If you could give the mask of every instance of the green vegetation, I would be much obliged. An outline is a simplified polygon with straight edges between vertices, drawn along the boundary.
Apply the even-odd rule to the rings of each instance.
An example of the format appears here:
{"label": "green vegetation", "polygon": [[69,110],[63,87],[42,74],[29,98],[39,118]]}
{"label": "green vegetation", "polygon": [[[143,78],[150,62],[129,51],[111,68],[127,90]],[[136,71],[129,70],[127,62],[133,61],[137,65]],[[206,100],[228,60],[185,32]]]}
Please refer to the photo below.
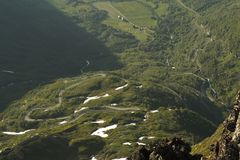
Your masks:
{"label": "green vegetation", "polygon": [[[45,136],[49,137],[63,137],[66,139],[61,143],[66,149],[66,145],[74,146],[80,148],[85,143],[80,143],[78,139],[85,140],[88,144],[87,136],[95,140],[99,139],[90,135],[99,127],[108,126],[114,124],[118,124],[117,128],[109,132],[109,137],[101,140],[103,147],[93,152],[94,148],[84,145],[83,150],[86,150],[84,156],[88,157],[97,153],[99,157],[104,157],[115,158],[121,156],[127,156],[130,152],[134,150],[134,147],[123,146],[123,142],[130,142],[134,145],[141,136],[152,136],[160,139],[165,137],[178,136],[184,137],[190,142],[196,142],[200,140],[213,132],[221,119],[221,113],[217,110],[216,106],[205,97],[198,96],[202,92],[192,87],[203,81],[193,75],[186,76],[182,75],[177,76],[178,81],[182,86],[174,82],[177,78],[174,76],[168,78],[168,83],[163,80],[156,82],[147,79],[135,80],[134,76],[128,77],[126,74],[123,79],[119,71],[110,73],[94,73],[70,79],[61,79],[52,84],[37,89],[27,94],[22,100],[15,103],[7,109],[1,118],[0,126],[2,131],[21,131],[34,128],[37,129],[21,136],[14,137],[7,135],[1,134],[2,143],[1,148],[6,149],[16,145],[14,152],[22,152],[21,147],[27,145],[29,149],[26,154],[35,155],[35,145],[45,145],[51,148],[53,142],[46,140]],[[89,123],[100,119],[106,121],[106,123],[97,125]],[[84,103],[88,97],[93,97],[95,96],[101,96],[101,98]],[[125,89],[115,90],[120,86],[125,86],[126,82],[128,85]],[[153,140],[143,139],[141,143],[148,143]],[[81,149],[80,151],[73,154],[82,155]],[[198,127],[200,127],[205,131],[199,132]],[[125,126],[132,123],[136,123],[136,125]],[[60,123],[66,121],[65,125]],[[28,138],[34,136],[33,140]],[[153,110],[158,110],[158,112],[153,112]],[[51,150],[54,154],[56,150]],[[68,147],[71,152],[72,148]],[[188,83],[190,79],[192,83]]]}
{"label": "green vegetation", "polygon": [[121,12],[119,13],[124,13],[123,15],[131,22],[139,26],[147,27],[151,27],[155,26],[156,23],[157,22],[152,19],[151,18],[152,11],[148,8],[142,4],[138,2],[134,1],[131,1],[127,2],[120,2],[112,3],[115,8],[116,8]]}
{"label": "green vegetation", "polygon": [[[149,36],[151,36],[150,33],[151,33],[147,27],[155,26],[156,22],[156,20],[151,19],[151,10],[140,3],[134,1],[124,2],[113,2],[107,1],[105,2],[98,2],[94,3],[94,6],[101,10],[107,11],[108,15],[108,18],[102,22],[102,23],[112,27],[132,34],[138,39],[141,41],[146,41]],[[141,13],[138,12],[141,11]]]}
{"label": "green vegetation", "polygon": [[200,143],[193,146],[193,148],[192,152],[194,153],[198,153],[204,155],[206,157],[210,157],[213,152],[210,152],[210,146],[220,140],[221,135],[223,131],[223,127],[221,124],[218,129],[216,131],[212,136],[205,139]]}
{"label": "green vegetation", "polygon": [[166,3],[160,3],[157,8],[156,11],[157,15],[160,17],[166,15],[168,10],[168,4]]}
{"label": "green vegetation", "polygon": [[[58,155],[57,159],[90,159],[92,155],[100,159],[110,159],[128,156],[137,146],[136,142],[147,143],[163,138],[177,136],[182,137],[192,144],[196,144],[213,133],[221,122],[226,111],[232,102],[237,90],[240,85],[239,76],[240,69],[239,50],[240,25],[235,19],[231,18],[240,16],[236,0],[207,1],[179,0],[159,0],[106,1],[82,0],[50,0],[38,2],[31,0],[12,1],[2,0],[0,4],[0,16],[5,22],[0,28],[4,33],[0,41],[3,45],[0,62],[1,66],[0,95],[4,100],[1,105],[10,103],[4,112],[0,114],[0,149],[3,153],[0,158],[12,160],[22,156],[24,160],[50,160],[54,155]],[[206,146],[217,138],[221,131],[221,127],[212,138],[208,138],[201,144],[195,146],[193,152],[208,155]],[[104,138],[90,135],[99,128],[108,126],[118,124],[117,128],[107,131],[108,137]],[[19,136],[7,135],[2,132],[21,132],[29,129],[35,129]],[[105,123],[90,123],[103,119]],[[155,138],[138,140],[143,136]],[[132,142],[130,146],[122,144],[126,142]],[[10,19],[17,19],[16,24]],[[47,85],[40,85],[48,82],[52,82]],[[16,97],[22,97],[15,101]]]}

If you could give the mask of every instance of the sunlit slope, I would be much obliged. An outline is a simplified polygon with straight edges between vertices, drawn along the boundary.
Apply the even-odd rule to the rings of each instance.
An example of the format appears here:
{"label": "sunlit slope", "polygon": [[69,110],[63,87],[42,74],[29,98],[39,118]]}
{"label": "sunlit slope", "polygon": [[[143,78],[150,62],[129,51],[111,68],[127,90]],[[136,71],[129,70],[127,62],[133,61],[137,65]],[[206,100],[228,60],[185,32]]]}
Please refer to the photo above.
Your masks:
{"label": "sunlit slope", "polygon": [[[7,109],[1,117],[2,120],[0,124],[1,132],[2,150],[14,149],[10,153],[4,152],[8,158],[18,156],[21,152],[25,155],[26,159],[31,159],[31,155],[37,155],[42,158],[49,159],[51,155],[61,152],[67,160],[73,156],[89,158],[93,155],[98,155],[98,157],[108,157],[115,158],[129,155],[135,146],[143,144],[166,137],[179,136],[183,137],[190,142],[196,142],[210,134],[215,130],[218,123],[221,119],[221,114],[214,103],[204,96],[198,88],[193,88],[192,84],[201,86],[205,81],[193,75],[185,76],[171,77],[167,80],[155,82],[146,79],[136,80],[132,77],[123,76],[117,72],[107,73],[101,72],[68,79],[61,79],[52,84],[44,86],[28,93],[23,99],[15,103]],[[52,152],[42,155],[35,148],[39,146],[44,146]],[[54,149],[58,143],[61,147],[58,151]],[[100,146],[94,149],[90,144]],[[130,146],[124,144],[130,142]],[[42,151],[46,149],[40,147]],[[108,130],[109,127],[115,127]],[[103,131],[98,130],[101,127]],[[190,85],[188,81],[192,82]]]}
{"label": "sunlit slope", "polygon": [[[157,19],[156,27],[152,28],[151,38],[144,41],[137,41],[135,34],[106,23],[109,19],[109,0],[97,3],[90,1],[83,1],[49,0],[62,14],[73,19],[75,23],[84,28],[107,46],[109,50],[114,51],[123,67],[118,70],[86,73],[81,76],[60,79],[50,84],[36,88],[14,103],[1,115],[1,157],[11,159],[24,155],[24,160],[28,159],[32,160],[36,157],[48,160],[56,153],[58,159],[90,159],[93,155],[100,159],[109,159],[126,157],[137,147],[165,137],[179,136],[192,143],[196,143],[213,133],[223,119],[222,115],[229,106],[239,85],[239,66],[238,37],[239,23],[232,17],[239,15],[238,2],[234,0],[228,1],[201,1],[175,0],[159,2],[139,0],[130,3],[140,3],[156,9],[150,10],[156,12],[162,4],[166,5],[160,9]],[[42,148],[51,149],[44,155],[38,150]],[[90,68],[92,61],[86,58],[85,64]],[[11,70],[4,70],[5,75],[12,76]],[[135,17],[137,13],[128,12],[129,17]],[[123,5],[128,2],[116,2]],[[198,149],[205,152],[205,147]],[[117,8],[123,12],[125,8]],[[129,25],[124,26],[129,29]],[[60,149],[56,150],[57,145]]]}

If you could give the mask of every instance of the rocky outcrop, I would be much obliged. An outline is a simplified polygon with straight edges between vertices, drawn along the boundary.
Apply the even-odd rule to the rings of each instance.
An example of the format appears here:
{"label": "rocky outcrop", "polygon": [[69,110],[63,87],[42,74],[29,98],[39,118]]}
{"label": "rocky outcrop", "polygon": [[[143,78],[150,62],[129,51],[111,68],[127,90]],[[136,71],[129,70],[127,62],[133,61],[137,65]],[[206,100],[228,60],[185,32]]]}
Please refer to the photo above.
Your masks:
{"label": "rocky outcrop", "polygon": [[169,140],[167,139],[152,145],[140,147],[137,151],[133,153],[129,160],[201,160],[202,155],[192,155],[190,154],[191,150],[191,146],[187,143],[185,143],[182,139],[176,138],[171,139],[173,140]]}
{"label": "rocky outcrop", "polygon": [[214,152],[213,157],[209,158],[212,160],[238,160],[240,159],[239,155],[240,147],[240,90],[236,98],[236,101],[232,110],[230,113],[230,114],[224,122],[223,124],[224,128],[220,139],[213,147],[212,152]]}
{"label": "rocky outcrop", "polygon": [[223,130],[221,136],[217,142],[213,145],[209,146],[212,152],[211,157],[205,158],[200,155],[190,155],[191,150],[191,146],[187,143],[185,143],[182,139],[176,138],[169,140],[164,140],[160,142],[150,146],[144,147],[139,148],[136,152],[133,153],[129,160],[240,160],[240,90],[236,97],[236,101],[232,110],[229,115],[226,119],[223,124]]}

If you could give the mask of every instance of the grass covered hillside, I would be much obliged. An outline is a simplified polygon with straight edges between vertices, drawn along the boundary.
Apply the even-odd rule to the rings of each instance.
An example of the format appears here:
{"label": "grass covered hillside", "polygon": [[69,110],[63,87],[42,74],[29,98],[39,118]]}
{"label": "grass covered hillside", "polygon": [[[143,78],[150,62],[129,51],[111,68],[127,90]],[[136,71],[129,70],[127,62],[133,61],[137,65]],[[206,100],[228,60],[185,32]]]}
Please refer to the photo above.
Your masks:
{"label": "grass covered hillside", "polygon": [[[3,86],[0,91],[3,96],[3,104],[8,103],[7,107],[0,115],[0,159],[13,160],[52,160],[98,159],[110,159],[126,157],[138,147],[168,137],[182,137],[191,144],[195,144],[214,133],[223,119],[240,85],[239,37],[240,24],[233,17],[240,15],[238,1],[234,0],[209,1],[191,0],[133,0],[119,1],[103,0],[99,1],[89,0],[61,0],[29,1],[25,0],[8,2],[4,0],[0,2],[0,10],[6,23],[1,25],[5,38],[0,38],[3,44],[0,62],[2,69],[0,82]],[[201,146],[193,152],[206,151]],[[21,96],[16,102],[11,100]]]}
{"label": "grass covered hillside", "polygon": [[[2,142],[1,147],[4,151],[13,148],[13,151],[6,157],[16,157],[19,153],[23,153],[25,159],[33,159],[29,155],[33,155],[43,159],[42,155],[34,147],[45,146],[53,153],[47,154],[45,159],[51,158],[51,154],[55,154],[59,152],[66,154],[67,158],[71,159],[71,152],[79,156],[88,159],[93,155],[97,155],[101,158],[116,158],[129,155],[130,152],[134,150],[137,144],[142,144],[166,137],[179,136],[186,138],[190,142],[196,142],[212,133],[221,119],[221,113],[217,108],[207,97],[203,96],[198,88],[195,88],[186,82],[191,80],[192,84],[197,85],[206,82],[200,78],[193,75],[186,76],[181,75],[157,82],[145,79],[137,81],[132,77],[123,76],[118,72],[102,73],[87,74],[83,76],[70,79],[61,79],[52,84],[37,89],[27,94],[22,100],[17,102],[10,106],[2,116],[0,125],[2,132],[0,137]],[[99,135],[94,136],[93,134],[98,128],[102,128],[113,125],[117,127],[105,133],[107,137]],[[56,141],[64,146],[57,151],[53,150]],[[70,154],[64,152],[66,147],[70,150]],[[100,148],[92,148],[95,143]],[[176,83],[176,79],[180,80]]]}

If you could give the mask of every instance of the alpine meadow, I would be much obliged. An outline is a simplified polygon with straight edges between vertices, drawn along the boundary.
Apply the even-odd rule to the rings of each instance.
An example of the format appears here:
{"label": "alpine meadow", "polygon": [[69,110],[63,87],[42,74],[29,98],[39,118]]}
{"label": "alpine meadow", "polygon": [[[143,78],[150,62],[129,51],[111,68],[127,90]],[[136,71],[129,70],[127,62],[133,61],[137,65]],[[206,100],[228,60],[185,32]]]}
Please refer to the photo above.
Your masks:
{"label": "alpine meadow", "polygon": [[0,132],[0,160],[239,160],[240,156],[240,25],[240,0],[0,0]]}

